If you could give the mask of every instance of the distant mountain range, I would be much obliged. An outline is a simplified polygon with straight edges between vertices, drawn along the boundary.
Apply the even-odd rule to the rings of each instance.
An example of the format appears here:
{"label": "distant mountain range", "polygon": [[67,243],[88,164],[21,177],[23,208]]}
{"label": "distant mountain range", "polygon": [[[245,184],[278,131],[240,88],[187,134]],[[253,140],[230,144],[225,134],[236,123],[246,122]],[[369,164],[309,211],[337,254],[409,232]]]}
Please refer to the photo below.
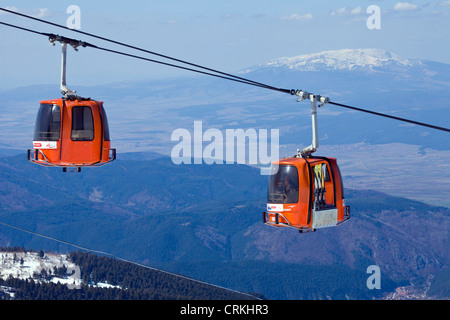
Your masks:
{"label": "distant mountain range", "polygon": [[287,68],[298,71],[314,71],[337,70],[371,70],[391,68],[395,66],[408,68],[410,67],[423,65],[423,61],[416,59],[409,59],[401,57],[397,55],[381,49],[344,49],[340,50],[333,50],[310,54],[301,55],[293,57],[283,57],[259,66],[256,68]]}

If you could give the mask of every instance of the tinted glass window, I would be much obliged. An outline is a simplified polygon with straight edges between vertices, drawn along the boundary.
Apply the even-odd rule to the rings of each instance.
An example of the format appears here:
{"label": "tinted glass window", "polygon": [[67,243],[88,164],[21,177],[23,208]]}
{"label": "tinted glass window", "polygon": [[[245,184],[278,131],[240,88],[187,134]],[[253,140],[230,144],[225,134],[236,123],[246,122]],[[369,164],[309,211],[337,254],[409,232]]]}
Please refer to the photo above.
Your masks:
{"label": "tinted glass window", "polygon": [[35,126],[34,139],[36,141],[58,141],[60,136],[61,116],[61,111],[59,105],[47,104],[41,104],[38,113],[36,120]]}
{"label": "tinted glass window", "polygon": [[72,108],[72,126],[71,139],[74,141],[90,141],[94,139],[94,129],[92,111],[90,107],[86,106],[76,106]]}
{"label": "tinted glass window", "polygon": [[[296,167],[292,165],[279,165],[278,170],[275,174],[270,175],[269,179],[268,188],[268,203],[278,204],[287,203],[297,203],[298,201],[299,186],[298,183],[298,172]],[[272,170],[277,170],[274,166]]]}
{"label": "tinted glass window", "polygon": [[110,141],[109,126],[107,116],[105,110],[102,105],[103,120],[104,138],[105,141]]}

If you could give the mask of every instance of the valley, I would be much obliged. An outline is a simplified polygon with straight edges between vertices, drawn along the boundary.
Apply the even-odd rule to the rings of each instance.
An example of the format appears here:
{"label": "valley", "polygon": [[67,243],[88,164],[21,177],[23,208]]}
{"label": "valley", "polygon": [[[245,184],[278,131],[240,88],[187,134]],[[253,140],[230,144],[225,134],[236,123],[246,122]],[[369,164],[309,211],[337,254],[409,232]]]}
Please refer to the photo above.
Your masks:
{"label": "valley", "polygon": [[[52,168],[41,168],[27,162],[21,155],[0,159],[1,182],[0,221],[67,242],[61,243],[0,226],[0,246],[20,245],[30,249],[63,252],[74,250],[68,243],[110,253],[123,258],[243,292],[258,292],[272,299],[312,299],[329,297],[333,299],[381,297],[398,286],[427,281],[430,274],[436,274],[448,266],[449,209],[375,191],[346,188],[346,199],[352,210],[352,219],[339,227],[320,230],[312,234],[300,235],[294,230],[268,227],[261,222],[261,213],[265,205],[266,177],[260,175],[258,169],[243,165],[174,165],[168,157],[147,156],[151,160],[133,160],[133,154],[123,155],[130,160],[118,160],[110,165],[73,174],[63,173]],[[366,268],[374,264],[380,266],[384,284],[381,292],[372,292],[365,288]],[[276,287],[267,282],[273,272],[286,268]],[[297,272],[314,275],[298,281],[307,283],[306,287],[291,284]],[[340,280],[347,277],[354,279],[344,285]]]}

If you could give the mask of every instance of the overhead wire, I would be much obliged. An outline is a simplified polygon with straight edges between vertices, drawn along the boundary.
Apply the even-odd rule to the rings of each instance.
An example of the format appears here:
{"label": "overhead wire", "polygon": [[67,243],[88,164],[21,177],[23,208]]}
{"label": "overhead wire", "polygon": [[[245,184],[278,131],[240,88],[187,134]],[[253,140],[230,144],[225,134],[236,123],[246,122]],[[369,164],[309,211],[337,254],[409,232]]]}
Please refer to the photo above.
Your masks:
{"label": "overhead wire", "polygon": [[165,62],[152,59],[123,52],[102,47],[96,46],[91,45],[93,48],[104,51],[117,54],[142,60],[152,62],[159,64],[168,66],[180,69],[194,72],[215,77],[241,83],[272,90],[281,91],[288,90],[286,89],[271,89],[271,88],[261,84],[255,83],[228,77],[203,71],[185,67]]}
{"label": "overhead wire", "polygon": [[0,24],[10,27],[25,31],[41,35],[45,35],[44,33],[34,30],[28,28],[22,27],[15,25],[0,21]]}
{"label": "overhead wire", "polygon": [[[291,95],[295,95],[296,90],[279,88],[227,73],[172,57],[134,46],[121,42],[79,30],[69,28],[65,26],[10,10],[0,7],[0,10],[13,14],[54,26],[106,41],[119,45],[158,56],[209,71],[211,72],[203,71],[169,63],[131,54],[94,45],[84,42],[86,44],[90,47],[100,50],[125,56],[146,61],[164,65],[185,70],[220,78],[237,82],[263,88],[290,94]],[[331,101],[328,101],[329,104],[370,114],[388,118],[395,120],[426,127],[441,131],[450,132],[450,129],[443,127],[390,115],[361,108],[351,106]],[[0,24],[41,35],[54,35],[52,34],[44,33],[10,24],[1,21]]]}
{"label": "overhead wire", "polygon": [[330,101],[327,103],[334,105],[345,108],[363,112],[375,115],[392,119],[405,122],[430,128],[447,132],[450,132],[450,129],[448,128],[438,126],[425,123],[407,119],[390,115],[373,111],[365,109],[355,107],[343,104]]}
{"label": "overhead wire", "polygon": [[[290,90],[279,88],[274,87],[269,85],[224,72],[180,59],[152,51],[111,39],[86,32],[76,29],[69,28],[66,26],[55,23],[34,17],[15,11],[0,7],[0,10],[23,17],[29,19],[54,26],[60,28],[75,32],[98,39],[129,48],[140,51],[174,61],[219,74],[223,76],[230,77],[241,81],[238,82],[247,82],[250,84],[252,83],[258,86],[277,91],[285,92],[286,93],[290,93]],[[193,69],[185,69],[191,71]],[[167,65],[174,66],[169,64]]]}
{"label": "overhead wire", "polygon": [[[273,89],[269,87],[262,84],[250,82],[233,78],[230,78],[222,75],[194,69],[161,61],[152,59],[123,52],[106,48],[91,44],[87,42],[82,42],[84,46],[112,53],[121,55],[159,64],[176,68],[193,72],[210,76],[232,81],[246,84],[267,89],[275,90],[284,92],[285,89]],[[3,25],[21,30],[30,32],[41,35],[46,36],[52,37],[57,35],[49,33],[39,32],[35,30],[14,25],[0,21],[0,24]],[[71,40],[73,39],[65,38]]]}
{"label": "overhead wire", "polygon": [[62,240],[42,234],[19,227],[0,221],[0,225],[26,233],[43,238],[77,248],[78,249],[89,252],[110,257],[117,260],[135,265],[143,268],[177,277],[183,279],[195,282],[200,284],[209,286],[232,292],[242,295],[244,295],[257,300],[261,300],[260,298],[250,294],[242,292],[232,289],[209,283],[178,274],[170,272],[139,263],[134,261],[122,258],[110,253],[104,251],[96,250],[85,247],[66,241]]}

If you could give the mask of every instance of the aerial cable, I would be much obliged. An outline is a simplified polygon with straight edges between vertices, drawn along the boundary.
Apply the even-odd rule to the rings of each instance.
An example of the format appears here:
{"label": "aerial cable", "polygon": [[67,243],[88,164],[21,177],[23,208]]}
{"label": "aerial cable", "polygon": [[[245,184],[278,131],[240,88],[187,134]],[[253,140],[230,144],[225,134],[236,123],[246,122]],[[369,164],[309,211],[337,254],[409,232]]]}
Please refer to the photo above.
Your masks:
{"label": "aerial cable", "polygon": [[186,70],[215,77],[219,78],[233,81],[254,86],[272,90],[280,91],[284,92],[284,90],[291,91],[286,89],[272,89],[271,87],[267,87],[266,85],[250,82],[245,81],[216,74],[210,73],[203,71],[185,67],[169,63],[148,58],[127,53],[106,48],[90,45],[90,47],[100,50],[121,55],[130,57],[138,59],[168,66],[184,70]]}
{"label": "aerial cable", "polygon": [[[41,35],[47,36],[51,39],[62,39],[68,43],[76,43],[79,45],[85,46],[108,52],[126,56],[172,67],[194,72],[220,78],[267,89],[299,96],[301,100],[308,98],[309,99],[314,96],[318,98],[318,102],[323,103],[318,107],[320,107],[328,103],[334,105],[379,116],[430,128],[441,131],[450,132],[449,128],[442,127],[395,116],[347,105],[330,101],[328,97],[323,97],[300,90],[277,88],[242,78],[229,75],[232,77],[220,75],[169,63],[143,57],[123,52],[101,47],[88,43],[64,37],[49,33],[45,33],[30,29],[14,25],[0,21],[0,24],[7,26]],[[76,30],[75,30],[36,18],[17,13],[6,9],[0,8],[1,10],[27,17],[74,31],[93,36],[93,35]],[[102,37],[94,36],[100,38]]]}
{"label": "aerial cable", "polygon": [[252,83],[260,87],[282,92],[289,93],[291,90],[284,89],[275,87],[265,84],[241,77],[210,68],[179,59],[155,52],[114,40],[79,30],[69,28],[65,26],[41,19],[10,10],[4,8],[0,8],[0,10],[13,14],[37,21],[54,26],[82,34],[88,36],[112,43],[122,46],[154,55],[167,59],[181,63],[185,64],[212,72],[220,74],[224,76],[234,78],[240,80],[244,82]]}
{"label": "aerial cable", "polygon": [[41,35],[46,35],[45,33],[39,32],[38,31],[23,27],[22,27],[15,25],[10,24],[5,22],[1,22],[0,20],[0,24],[14,28],[25,31]]}
{"label": "aerial cable", "polygon": [[286,93],[291,93],[291,90],[276,88],[257,83],[241,80],[203,71],[169,63],[148,58],[127,53],[98,46],[91,44],[87,42],[80,41],[65,37],[50,33],[39,32],[35,30],[30,29],[14,25],[0,21],[0,24],[21,30],[26,31],[45,36],[48,36],[52,43],[56,40],[65,42],[71,44],[75,44],[80,45],[84,47],[89,47],[100,50],[130,57],[172,67],[193,72],[211,76],[232,81],[250,85],[267,89],[274,90]]}
{"label": "aerial cable", "polygon": [[26,233],[43,238],[60,243],[80,249],[80,250],[98,254],[108,256],[117,260],[128,263],[145,268],[151,270],[163,273],[198,283],[202,284],[244,295],[260,300],[261,299],[250,294],[227,288],[202,281],[178,274],[173,273],[146,265],[133,261],[119,257],[113,254],[102,251],[87,248],[73,243],[58,239],[25,229],[0,221],[0,225]]}
{"label": "aerial cable", "polygon": [[448,128],[437,126],[425,123],[407,119],[390,115],[360,108],[355,107],[343,104],[330,101],[327,103],[334,105],[345,108],[363,112],[375,115],[392,119],[405,122],[430,128],[447,132],[450,132],[450,129]]}

